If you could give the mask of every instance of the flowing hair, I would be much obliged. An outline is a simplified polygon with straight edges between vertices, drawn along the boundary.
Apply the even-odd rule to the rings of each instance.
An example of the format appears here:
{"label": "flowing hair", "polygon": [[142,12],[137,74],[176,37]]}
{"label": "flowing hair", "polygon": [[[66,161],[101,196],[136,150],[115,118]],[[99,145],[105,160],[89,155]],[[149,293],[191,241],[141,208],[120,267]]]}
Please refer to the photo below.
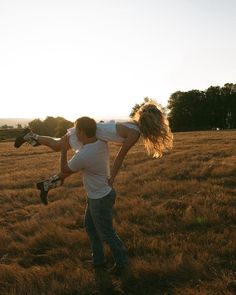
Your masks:
{"label": "flowing hair", "polygon": [[148,154],[153,156],[155,158],[162,157],[163,153],[168,151],[172,149],[173,145],[173,135],[170,129],[168,119],[164,114],[160,106],[153,100],[149,99],[147,102],[140,106],[140,108],[135,112],[133,116],[133,120],[137,123],[140,129],[141,134],[143,138],[144,144]]}

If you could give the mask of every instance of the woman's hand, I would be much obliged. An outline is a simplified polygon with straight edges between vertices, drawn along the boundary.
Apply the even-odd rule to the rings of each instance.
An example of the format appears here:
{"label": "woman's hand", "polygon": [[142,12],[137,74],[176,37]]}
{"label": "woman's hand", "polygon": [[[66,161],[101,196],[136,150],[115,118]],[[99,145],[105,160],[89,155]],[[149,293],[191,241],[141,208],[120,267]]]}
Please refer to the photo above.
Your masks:
{"label": "woman's hand", "polygon": [[140,134],[135,130],[133,130],[131,129],[128,134],[127,138],[124,141],[118,153],[115,158],[114,163],[111,170],[111,176],[108,181],[109,185],[112,187],[115,179],[126,155],[128,152],[132,147],[138,140],[140,136]]}
{"label": "woman's hand", "polygon": [[114,178],[113,177],[109,177],[111,178],[108,178],[108,182],[109,186],[113,187]]}
{"label": "woman's hand", "polygon": [[66,133],[61,139],[61,149],[62,151],[66,151],[70,149],[69,138],[69,137]]}

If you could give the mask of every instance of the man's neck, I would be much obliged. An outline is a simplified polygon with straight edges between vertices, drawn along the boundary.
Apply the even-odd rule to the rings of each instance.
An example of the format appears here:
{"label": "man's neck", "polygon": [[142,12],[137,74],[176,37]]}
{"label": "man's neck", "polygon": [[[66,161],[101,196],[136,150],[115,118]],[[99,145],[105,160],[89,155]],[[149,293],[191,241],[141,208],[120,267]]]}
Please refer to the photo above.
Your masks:
{"label": "man's neck", "polygon": [[84,145],[96,142],[97,140],[96,136],[88,138],[85,138],[83,141],[83,145]]}

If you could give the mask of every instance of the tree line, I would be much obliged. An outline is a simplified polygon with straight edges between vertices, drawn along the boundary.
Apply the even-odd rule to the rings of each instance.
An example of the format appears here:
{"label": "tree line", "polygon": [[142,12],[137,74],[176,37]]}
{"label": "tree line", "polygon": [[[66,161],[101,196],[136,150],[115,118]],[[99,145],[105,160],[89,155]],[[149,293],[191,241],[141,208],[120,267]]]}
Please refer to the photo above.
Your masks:
{"label": "tree line", "polygon": [[223,129],[231,129],[236,128],[236,84],[228,83],[222,87],[216,86],[211,86],[204,91],[196,90],[186,91],[188,92],[177,91],[170,96],[167,107],[170,126],[173,131],[195,131],[200,130]]}
{"label": "tree line", "polygon": [[[228,83],[222,87],[216,86],[211,86],[207,89],[203,91],[197,90],[191,90],[186,92],[180,91],[174,92],[169,98],[167,107],[162,109],[168,117],[172,131],[191,131],[219,129],[231,129],[236,128],[236,84]],[[30,129],[39,134],[56,137],[61,137],[66,133],[67,129],[73,126],[73,122],[67,120],[62,117],[55,117],[48,116],[45,120],[35,119],[28,124]],[[135,104],[130,114],[130,118],[132,118],[137,110],[150,99],[146,96],[141,104]],[[5,125],[7,126],[2,126],[2,129],[9,129],[14,127]],[[20,128],[21,124],[18,124],[18,128]]]}
{"label": "tree line", "polygon": [[40,135],[43,135],[55,137],[60,137],[64,135],[67,131],[67,129],[73,127],[74,123],[63,118],[64,117],[59,117],[53,118],[55,117],[48,116],[45,120],[35,119],[28,124],[30,129],[34,131],[36,133]]}

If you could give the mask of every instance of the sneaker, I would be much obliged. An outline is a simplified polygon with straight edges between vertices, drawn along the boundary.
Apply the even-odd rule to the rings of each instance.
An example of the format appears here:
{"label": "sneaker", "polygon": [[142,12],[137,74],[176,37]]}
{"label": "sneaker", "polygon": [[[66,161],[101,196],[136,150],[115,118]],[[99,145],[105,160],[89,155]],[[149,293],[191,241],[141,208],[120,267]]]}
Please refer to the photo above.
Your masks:
{"label": "sneaker", "polygon": [[22,134],[15,139],[15,141],[14,145],[17,149],[18,148],[27,141],[24,139],[24,137],[25,135],[31,132],[32,131],[28,128],[26,128],[22,133]]}
{"label": "sneaker", "polygon": [[42,145],[38,142],[38,135],[33,133],[31,130],[30,132],[26,134],[23,138],[24,140],[30,144],[35,147],[36,146]]}
{"label": "sneaker", "polygon": [[41,202],[45,205],[49,204],[48,203],[48,199],[47,197],[48,193],[49,192],[44,189],[44,182],[38,182],[36,185],[38,190],[40,190],[40,196]]}
{"label": "sneaker", "polygon": [[27,142],[33,146],[37,146],[42,145],[38,142],[37,137],[39,135],[34,134],[29,128],[26,128],[20,136],[16,138],[14,145],[17,149],[18,148],[23,144],[26,142]]}

